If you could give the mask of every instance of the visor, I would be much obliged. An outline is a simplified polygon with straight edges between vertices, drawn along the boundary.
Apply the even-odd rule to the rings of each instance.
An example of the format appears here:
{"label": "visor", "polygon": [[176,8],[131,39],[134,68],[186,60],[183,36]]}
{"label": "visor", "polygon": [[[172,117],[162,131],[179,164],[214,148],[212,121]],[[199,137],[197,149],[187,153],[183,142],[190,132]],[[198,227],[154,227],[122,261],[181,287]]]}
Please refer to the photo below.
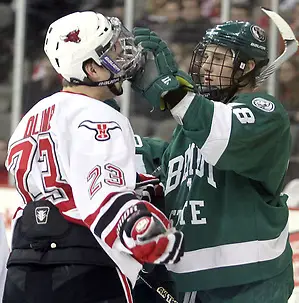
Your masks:
{"label": "visor", "polygon": [[132,33],[124,27],[118,18],[114,17],[108,17],[112,27],[113,35],[112,39],[108,44],[104,46],[100,46],[95,50],[99,58],[100,63],[114,75],[114,77],[121,78],[121,80],[129,79],[133,77],[135,73],[139,68],[141,64],[142,60],[142,51],[141,47],[136,47],[134,43],[134,37]]}

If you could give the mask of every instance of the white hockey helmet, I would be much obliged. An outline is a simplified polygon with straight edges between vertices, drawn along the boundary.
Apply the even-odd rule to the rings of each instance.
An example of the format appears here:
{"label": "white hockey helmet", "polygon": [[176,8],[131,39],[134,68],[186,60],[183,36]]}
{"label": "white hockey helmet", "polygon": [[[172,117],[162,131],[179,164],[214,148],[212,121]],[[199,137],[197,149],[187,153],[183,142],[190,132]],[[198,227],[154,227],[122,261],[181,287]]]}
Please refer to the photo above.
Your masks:
{"label": "white hockey helmet", "polygon": [[[89,11],[85,12],[78,12],[70,14],[59,19],[51,24],[47,32],[44,47],[45,52],[56,71],[69,82],[93,86],[98,86],[111,85],[117,82],[130,78],[134,75],[134,71],[138,68],[141,61],[141,50],[134,45],[134,40],[133,36],[122,24],[118,18],[114,17],[106,17],[99,13]],[[105,67],[110,73],[110,78],[106,80],[94,83],[88,79],[83,67],[83,63],[92,58],[97,64]],[[108,53],[116,50],[116,44],[118,48],[118,56],[114,60]]]}

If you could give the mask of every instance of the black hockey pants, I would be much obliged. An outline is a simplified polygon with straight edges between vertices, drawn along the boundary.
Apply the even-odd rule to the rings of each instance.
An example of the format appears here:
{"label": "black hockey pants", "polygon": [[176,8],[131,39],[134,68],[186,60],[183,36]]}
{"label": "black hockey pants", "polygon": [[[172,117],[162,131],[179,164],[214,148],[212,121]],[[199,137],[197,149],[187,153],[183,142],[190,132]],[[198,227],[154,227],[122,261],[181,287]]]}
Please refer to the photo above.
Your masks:
{"label": "black hockey pants", "polygon": [[[33,265],[26,265],[24,266],[10,266],[8,270],[4,292],[3,303],[127,303],[131,303],[130,298],[130,293],[125,296],[124,288],[130,291],[130,287],[127,280],[123,275],[119,275],[116,268],[98,266],[76,265],[55,266]],[[126,297],[129,298],[128,302]]]}

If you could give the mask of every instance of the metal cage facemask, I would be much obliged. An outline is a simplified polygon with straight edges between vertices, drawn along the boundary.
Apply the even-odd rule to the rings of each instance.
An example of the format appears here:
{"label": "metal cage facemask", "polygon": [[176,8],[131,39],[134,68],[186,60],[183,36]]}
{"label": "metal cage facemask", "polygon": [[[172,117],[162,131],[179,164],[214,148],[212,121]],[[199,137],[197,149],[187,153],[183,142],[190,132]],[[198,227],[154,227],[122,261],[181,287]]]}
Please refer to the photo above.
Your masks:
{"label": "metal cage facemask", "polygon": [[120,78],[122,81],[128,79],[132,78],[140,66],[142,59],[142,51],[140,47],[136,47],[134,43],[134,38],[131,32],[126,29],[122,24],[118,18],[114,17],[108,18],[111,23],[113,32],[113,36],[110,42],[105,46],[99,46],[96,50],[96,52],[99,57],[100,64],[110,71],[110,73],[114,75],[114,77]]}
{"label": "metal cage facemask", "polygon": [[196,84],[198,86],[199,92],[211,100],[224,102],[235,94],[239,86],[239,80],[243,76],[246,65],[240,58],[239,54],[232,50],[222,46],[214,44],[200,43],[194,49],[189,69],[189,73]]}

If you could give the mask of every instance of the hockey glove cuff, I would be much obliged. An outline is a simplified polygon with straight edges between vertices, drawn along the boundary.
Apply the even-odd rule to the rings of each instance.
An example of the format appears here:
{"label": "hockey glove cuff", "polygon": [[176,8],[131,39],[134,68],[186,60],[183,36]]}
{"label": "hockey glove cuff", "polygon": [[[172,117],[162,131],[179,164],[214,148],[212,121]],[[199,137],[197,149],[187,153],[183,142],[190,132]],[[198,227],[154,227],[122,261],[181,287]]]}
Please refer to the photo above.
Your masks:
{"label": "hockey glove cuff", "polygon": [[137,178],[136,182],[135,193],[137,197],[138,198],[143,201],[146,201],[152,204],[160,210],[163,211],[165,208],[164,193],[164,189],[159,179],[154,176],[147,174],[137,174]]}

